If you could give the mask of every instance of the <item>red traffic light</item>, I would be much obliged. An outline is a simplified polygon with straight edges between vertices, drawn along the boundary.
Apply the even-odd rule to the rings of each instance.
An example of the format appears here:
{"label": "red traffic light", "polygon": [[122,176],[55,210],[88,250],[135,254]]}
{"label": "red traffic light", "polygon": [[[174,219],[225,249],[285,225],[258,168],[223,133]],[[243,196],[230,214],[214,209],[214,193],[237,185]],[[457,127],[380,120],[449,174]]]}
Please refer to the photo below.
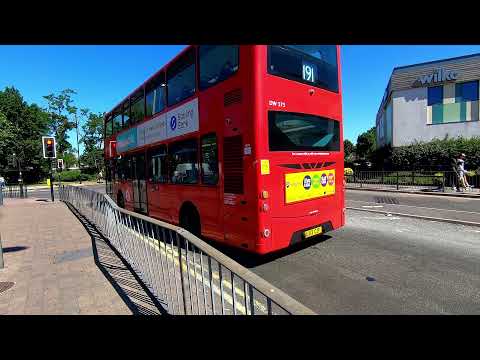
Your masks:
{"label": "red traffic light", "polygon": [[55,139],[54,137],[42,137],[43,145],[43,154],[44,158],[56,158]]}

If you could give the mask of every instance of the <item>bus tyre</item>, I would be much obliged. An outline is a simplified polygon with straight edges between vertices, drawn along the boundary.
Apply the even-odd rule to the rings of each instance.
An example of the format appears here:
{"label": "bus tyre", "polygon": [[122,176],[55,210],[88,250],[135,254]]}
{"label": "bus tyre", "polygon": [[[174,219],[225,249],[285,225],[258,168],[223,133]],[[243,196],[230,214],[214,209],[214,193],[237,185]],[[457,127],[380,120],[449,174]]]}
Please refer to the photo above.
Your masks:
{"label": "bus tyre", "polygon": [[196,236],[200,238],[201,232],[200,221],[200,217],[196,208],[192,205],[186,205],[182,207],[180,218],[180,226]]}
{"label": "bus tyre", "polygon": [[121,208],[125,208],[125,204],[123,196],[121,192],[119,192],[117,196],[117,205]]}

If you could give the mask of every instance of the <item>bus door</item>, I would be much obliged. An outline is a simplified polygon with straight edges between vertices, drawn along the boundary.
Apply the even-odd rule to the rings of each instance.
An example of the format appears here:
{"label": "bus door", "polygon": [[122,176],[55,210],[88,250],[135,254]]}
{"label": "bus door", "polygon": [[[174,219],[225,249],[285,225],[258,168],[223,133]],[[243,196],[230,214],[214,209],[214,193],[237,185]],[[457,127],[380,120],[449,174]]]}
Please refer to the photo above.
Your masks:
{"label": "bus door", "polygon": [[145,154],[140,154],[132,156],[132,163],[133,180],[132,182],[133,188],[134,210],[140,212],[147,213],[147,193],[146,188],[145,165]]}

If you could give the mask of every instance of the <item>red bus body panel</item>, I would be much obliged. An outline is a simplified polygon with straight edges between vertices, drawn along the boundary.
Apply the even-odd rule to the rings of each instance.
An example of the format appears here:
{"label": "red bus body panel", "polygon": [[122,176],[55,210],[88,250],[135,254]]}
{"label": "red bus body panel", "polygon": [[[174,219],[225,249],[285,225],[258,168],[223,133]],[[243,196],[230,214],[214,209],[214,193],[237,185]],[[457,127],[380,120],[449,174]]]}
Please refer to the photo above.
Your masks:
{"label": "red bus body panel", "polygon": [[[126,153],[145,152],[150,148],[194,137],[199,140],[203,135],[213,133],[217,135],[219,170],[219,180],[217,185],[181,185],[152,183],[147,173],[147,189],[148,215],[178,225],[181,206],[188,201],[195,206],[200,216],[202,236],[255,253],[264,254],[285,248],[298,240],[302,231],[321,225],[326,231],[344,226],[343,139],[341,90],[337,93],[267,74],[267,46],[241,46],[240,50],[239,70],[232,77],[204,91],[196,91],[194,98],[198,98],[199,131],[145,146]],[[322,116],[340,122],[340,152],[312,152],[306,155],[296,155],[290,151],[270,152],[268,146],[268,110],[294,112]],[[315,199],[287,204],[285,200],[285,175],[309,170],[286,168],[282,164],[320,163],[330,163],[319,171],[335,170],[335,194]],[[249,145],[251,152],[243,155],[243,194],[236,195],[224,194],[223,172],[224,166],[223,151],[224,137],[242,135],[242,146]],[[113,179],[112,184],[112,194],[115,201],[122,195],[127,209],[134,210],[131,181]],[[240,89],[241,101],[225,106],[225,94]],[[105,157],[107,161],[120,154],[110,154],[108,142],[116,140],[117,134],[105,140]],[[269,161],[270,174],[261,175],[261,159]],[[262,199],[260,193],[265,190],[269,193],[269,199]],[[191,98],[165,110],[169,111],[193,99]],[[264,229],[271,231],[269,237],[264,236]],[[337,46],[337,58],[340,65],[340,52]],[[268,211],[261,211],[264,204],[268,205]],[[341,85],[339,68],[339,90]]]}

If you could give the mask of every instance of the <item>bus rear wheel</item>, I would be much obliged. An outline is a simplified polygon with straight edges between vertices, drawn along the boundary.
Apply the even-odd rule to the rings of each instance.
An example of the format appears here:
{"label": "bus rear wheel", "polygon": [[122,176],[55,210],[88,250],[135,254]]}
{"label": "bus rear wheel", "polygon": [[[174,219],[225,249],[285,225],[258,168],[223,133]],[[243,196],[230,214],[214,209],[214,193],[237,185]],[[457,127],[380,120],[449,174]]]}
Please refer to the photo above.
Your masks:
{"label": "bus rear wheel", "polygon": [[180,226],[196,236],[200,237],[201,233],[200,218],[198,212],[194,206],[184,206],[182,209],[179,221]]}
{"label": "bus rear wheel", "polygon": [[125,208],[125,204],[123,196],[121,192],[119,192],[117,196],[117,205],[121,208]]}

